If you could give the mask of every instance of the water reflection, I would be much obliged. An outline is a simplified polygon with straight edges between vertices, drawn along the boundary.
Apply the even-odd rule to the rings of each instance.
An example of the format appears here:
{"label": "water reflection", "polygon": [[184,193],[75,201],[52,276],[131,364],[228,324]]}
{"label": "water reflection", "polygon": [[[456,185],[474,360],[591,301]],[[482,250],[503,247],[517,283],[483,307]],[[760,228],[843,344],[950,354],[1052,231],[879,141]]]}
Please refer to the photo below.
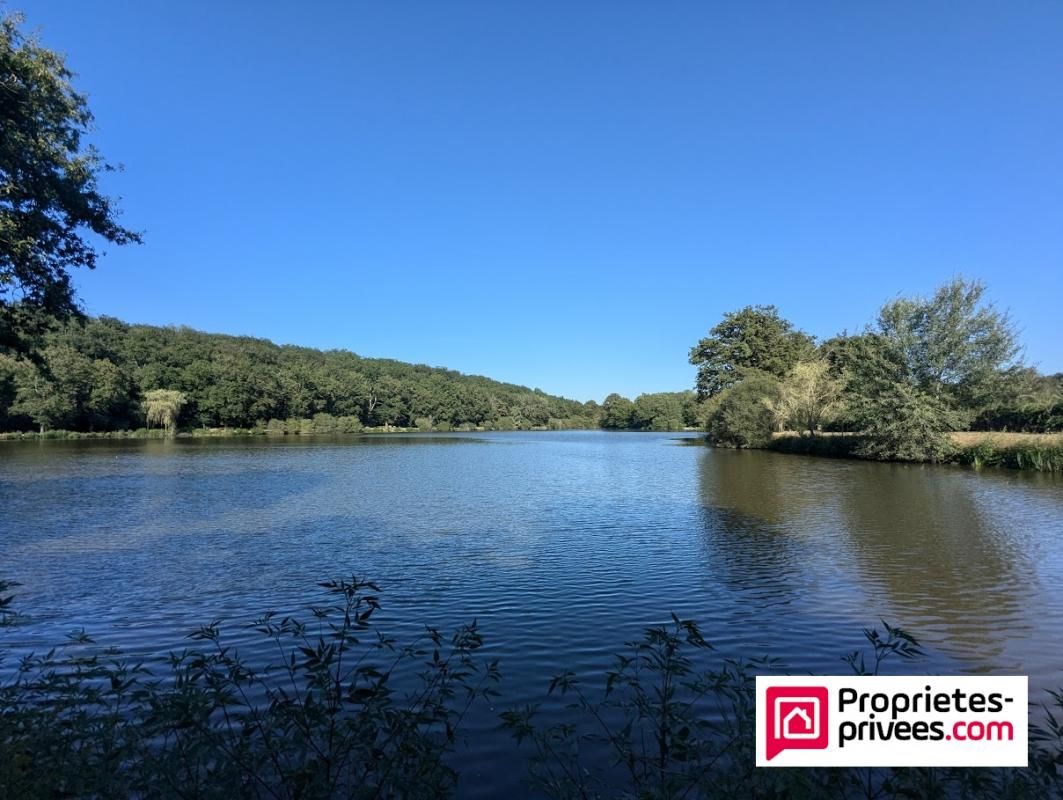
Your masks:
{"label": "water reflection", "polygon": [[[1059,598],[1041,576],[1043,566],[1056,576],[1056,548],[1043,545],[1063,537],[1063,497],[1060,482],[1040,477],[988,474],[950,468],[824,460],[773,454],[707,450],[699,459],[699,488],[706,557],[715,577],[761,607],[788,606],[798,627],[802,616],[825,611],[871,623],[877,615],[905,625],[973,670],[1030,670],[1031,663],[1044,665],[1049,675],[1060,668],[1055,651],[1061,619]],[[1038,554],[1047,549],[1048,563],[1038,563]]]}

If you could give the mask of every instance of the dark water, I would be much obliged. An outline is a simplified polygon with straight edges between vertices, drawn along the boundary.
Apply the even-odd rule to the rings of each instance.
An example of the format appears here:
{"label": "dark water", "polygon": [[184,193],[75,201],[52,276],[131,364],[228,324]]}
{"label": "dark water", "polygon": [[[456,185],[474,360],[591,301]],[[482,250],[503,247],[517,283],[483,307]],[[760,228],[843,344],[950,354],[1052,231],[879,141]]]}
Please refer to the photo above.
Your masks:
{"label": "dark water", "polygon": [[[19,606],[34,616],[29,625],[5,636],[12,645],[42,647],[83,626],[101,642],[141,652],[182,646],[182,637],[202,621],[230,620],[231,641],[243,643],[239,625],[266,609],[295,610],[316,599],[316,580],[355,573],[377,579],[385,590],[381,625],[400,636],[428,623],[447,626],[477,618],[505,675],[503,707],[541,700],[550,675],[565,666],[594,681],[623,642],[674,612],[696,618],[721,655],[779,655],[795,670],[842,673],[841,655],[861,645],[860,628],[884,618],[912,629],[929,647],[926,661],[893,670],[1029,673],[1032,690],[1063,683],[1063,480],[1042,475],[812,459],[770,453],[713,451],[671,434],[618,434],[578,432],[325,439],[0,443],[0,576],[21,581]],[[511,757],[507,735],[494,733],[496,711],[484,709],[469,722],[470,750],[462,756],[463,794],[515,791],[522,767]]]}

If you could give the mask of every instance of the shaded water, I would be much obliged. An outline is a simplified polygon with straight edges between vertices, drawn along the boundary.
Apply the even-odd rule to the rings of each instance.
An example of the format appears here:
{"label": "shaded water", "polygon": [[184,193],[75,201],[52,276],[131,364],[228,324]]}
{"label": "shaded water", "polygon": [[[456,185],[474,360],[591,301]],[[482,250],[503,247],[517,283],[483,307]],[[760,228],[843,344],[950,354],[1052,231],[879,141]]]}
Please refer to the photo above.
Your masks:
{"label": "shaded water", "polygon": [[[841,655],[861,645],[860,628],[883,619],[905,625],[928,645],[930,655],[914,671],[1030,673],[1032,689],[1063,684],[1063,481],[1044,475],[806,458],[771,453],[716,451],[671,434],[572,432],[298,439],[45,442],[0,442],[0,576],[22,582],[19,605],[33,620],[4,638],[16,646],[46,647],[74,627],[84,627],[102,643],[141,653],[181,647],[185,633],[211,619],[229,620],[229,641],[252,646],[239,626],[266,609],[295,610],[316,599],[316,580],[354,573],[379,580],[384,590],[383,628],[402,637],[429,623],[446,626],[477,618],[505,675],[503,707],[541,700],[550,675],[565,666],[593,681],[622,643],[674,612],[696,618],[721,655],[777,655],[795,670],[844,673]],[[463,794],[514,791],[522,769],[486,707],[467,725],[471,748],[461,758]]]}

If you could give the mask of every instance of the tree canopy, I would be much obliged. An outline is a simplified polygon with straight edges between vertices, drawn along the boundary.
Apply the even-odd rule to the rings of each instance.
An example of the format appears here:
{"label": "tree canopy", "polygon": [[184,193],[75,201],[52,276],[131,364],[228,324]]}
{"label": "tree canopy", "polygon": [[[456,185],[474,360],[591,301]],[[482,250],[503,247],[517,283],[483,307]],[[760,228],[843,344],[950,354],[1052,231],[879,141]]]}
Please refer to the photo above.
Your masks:
{"label": "tree canopy", "polygon": [[44,336],[41,367],[0,354],[0,427],[18,431],[30,427],[86,431],[116,430],[142,427],[149,414],[149,394],[157,389],[181,392],[187,401],[180,410],[180,423],[193,427],[249,428],[285,422],[281,429],[302,428],[320,414],[345,421],[313,428],[356,430],[362,426],[439,427],[477,426],[511,428],[596,426],[596,408],[536,390],[448,370],[384,359],[367,359],[345,350],[324,351],[274,344],[266,340],[203,333],[185,328],[168,328],[127,324],[112,318],[70,320]]}
{"label": "tree canopy", "polygon": [[[773,306],[749,307],[727,314],[691,352],[691,361],[698,366],[699,417],[714,441],[740,447],[766,442],[764,406],[774,412],[775,425],[792,425],[813,435],[824,426],[858,434],[853,452],[872,458],[940,461],[948,455],[951,445],[947,433],[976,425],[984,429],[1003,424],[1023,430],[1054,430],[1063,425],[1058,382],[1021,366],[1015,328],[1009,317],[986,302],[983,284],[958,278],[940,287],[929,297],[900,297],[884,304],[875,322],[859,334],[832,337],[815,350],[811,339],[780,317]],[[782,381],[777,388],[768,384],[766,375]]]}
{"label": "tree canopy", "polygon": [[782,318],[774,305],[757,305],[726,313],[721,321],[710,330],[709,336],[702,339],[690,350],[689,362],[698,367],[696,389],[700,398],[711,397],[738,383],[753,369],[783,379],[796,363],[811,356],[815,348],[812,337],[798,330],[788,321]]}
{"label": "tree canopy", "polygon": [[99,190],[100,174],[116,169],[86,140],[94,122],[85,97],[75,90],[64,57],[20,33],[21,16],[0,13],[0,348],[25,354],[51,318],[77,312],[69,271],[76,267],[96,267],[99,240],[121,245],[140,241],[140,234],[119,225],[117,203]]}

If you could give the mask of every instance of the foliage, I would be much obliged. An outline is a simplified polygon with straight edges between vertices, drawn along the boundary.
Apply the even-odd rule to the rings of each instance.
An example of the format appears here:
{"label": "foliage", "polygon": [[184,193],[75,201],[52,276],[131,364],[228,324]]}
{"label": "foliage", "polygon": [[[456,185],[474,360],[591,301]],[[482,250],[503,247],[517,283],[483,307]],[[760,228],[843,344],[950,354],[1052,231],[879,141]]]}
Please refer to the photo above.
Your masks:
{"label": "foliage", "polygon": [[827,418],[841,408],[842,381],[830,375],[830,364],[824,359],[797,362],[781,385],[779,399],[770,405],[780,428],[794,424],[798,430],[807,431],[812,437]]}
{"label": "foliage", "polygon": [[679,430],[697,424],[696,409],[696,398],[693,392],[660,392],[639,395],[634,402],[616,393],[610,394],[603,403],[598,415],[598,425],[603,428],[617,430],[643,430],[660,431]]}
{"label": "foliage", "polygon": [[782,433],[773,437],[768,447],[774,451],[800,455],[811,455],[827,457],[850,458],[857,457],[857,451],[863,443],[863,437],[854,434],[838,433],[829,433],[815,437],[804,436],[791,433]]}
{"label": "foliage", "polygon": [[886,304],[879,313],[878,333],[888,343],[908,383],[919,390],[954,407],[978,409],[993,401],[1000,391],[1009,371],[1018,367],[1019,350],[1014,326],[1008,316],[982,300],[986,289],[982,283],[958,278],[940,287],[931,298],[901,298]]}
{"label": "foliage", "polygon": [[[227,643],[216,621],[192,633],[193,648],[170,654],[164,663],[135,661],[114,650],[102,650],[83,632],[74,632],[65,647],[24,657],[0,681],[0,792],[23,798],[67,797],[432,798],[451,795],[460,777],[448,760],[472,704],[496,701],[499,666],[481,656],[483,640],[475,624],[459,628],[449,639],[430,627],[416,641],[403,646],[375,627],[381,607],[377,585],[353,578],[322,583],[327,602],[312,607],[309,621],[267,613],[249,625],[277,656],[264,668],[247,662]],[[695,623],[672,615],[669,623],[652,626],[615,657],[601,684],[587,685],[565,670],[551,680],[547,696],[568,702],[564,721],[546,728],[538,726],[539,703],[502,712],[502,723],[528,755],[528,780],[534,790],[550,798],[628,797],[655,798],[735,796],[774,798],[1041,798],[1061,795],[1063,776],[1056,767],[1063,756],[1063,692],[1049,692],[1041,725],[1032,725],[1029,769],[828,769],[766,770],[754,768],[755,674],[783,672],[784,664],[768,658],[711,662],[712,648]],[[855,675],[878,674],[887,660],[920,658],[920,643],[905,630],[885,624],[863,631],[868,646],[843,657]],[[6,592],[15,585],[0,580],[0,627],[19,623]]]}
{"label": "foliage", "polygon": [[780,402],[781,394],[779,382],[772,376],[763,373],[749,375],[737,385],[725,391],[720,397],[719,404],[708,421],[708,438],[714,445],[739,448],[758,448],[767,446],[771,441],[775,426],[775,415],[772,409]]}
{"label": "foliage", "polygon": [[157,424],[162,426],[166,429],[167,433],[172,435],[176,428],[177,421],[183,406],[187,403],[187,399],[182,392],[164,389],[155,389],[145,393],[144,397],[146,409],[146,420],[149,427]]}
{"label": "foliage", "polygon": [[983,409],[971,425],[972,430],[988,430],[1047,433],[1063,431],[1063,373],[1052,375],[1040,375],[1032,367],[1015,371],[995,404]]}
{"label": "foliage", "polygon": [[988,437],[977,443],[959,447],[954,458],[959,462],[977,467],[1001,467],[1050,472],[1063,472],[1063,448],[1060,444],[1032,443],[998,444]]}
{"label": "foliage", "polygon": [[689,362],[698,367],[696,389],[700,398],[711,397],[738,383],[752,370],[766,373],[780,379],[785,377],[797,362],[808,358],[814,353],[814,345],[811,337],[793,327],[790,322],[780,317],[776,306],[748,306],[738,311],[726,313],[721,321],[711,329],[708,337],[702,339],[690,350]]}
{"label": "foliage", "polygon": [[880,460],[943,462],[955,451],[947,433],[963,428],[962,420],[940,399],[927,394],[907,383],[899,382],[882,386],[876,394],[861,404],[862,440],[855,453],[861,457]]}
{"label": "foliage", "polygon": [[[287,433],[318,431],[328,418],[347,420],[344,429],[354,432],[363,426],[413,428],[417,419],[432,420],[432,427],[449,426],[545,428],[552,418],[562,427],[595,426],[596,421],[586,405],[523,387],[442,369],[381,359],[365,359],[347,351],[323,351],[274,344],[264,340],[202,333],[191,330],[125,324],[110,317],[68,322],[46,336],[41,366],[19,363],[0,355],[0,424],[13,431],[31,426],[77,430],[119,430],[145,424],[144,395],[156,389],[182,392],[187,399],[180,422],[194,428],[277,428],[270,420],[286,421]],[[13,388],[18,400],[6,399],[5,384]]]}
{"label": "foliage", "polygon": [[602,405],[600,420],[601,427],[607,429],[629,429],[633,426],[634,404],[630,400],[616,393],[607,396]]}
{"label": "foliage", "polygon": [[[484,661],[477,655],[483,640],[475,624],[462,627],[449,639],[430,627],[412,644],[403,645],[375,630],[372,617],[380,607],[375,583],[353,579],[320,583],[330,600],[313,608],[311,621],[266,614],[251,626],[277,653],[276,662],[260,669],[243,660],[225,641],[217,622],[203,627],[191,635],[195,648],[170,655],[164,676],[114,650],[99,652],[84,633],[76,633],[66,647],[20,660],[12,678],[0,684],[0,786],[6,796],[25,798],[77,797],[126,797],[433,798],[451,793],[459,776],[443,760],[454,744],[463,718],[472,703],[494,696],[498,664]],[[419,666],[420,674],[407,694],[393,686],[395,675]]]}
{"label": "foliage", "polygon": [[[566,721],[547,727],[537,726],[537,704],[504,712],[504,725],[529,754],[528,783],[539,794],[556,799],[608,797],[629,798],[744,797],[767,798],[881,798],[946,797],[983,798],[1041,798],[1058,796],[1063,789],[1063,777],[1055,767],[1063,752],[1063,728],[1049,710],[1044,727],[1033,727],[1029,769],[876,769],[856,768],[758,769],[754,768],[755,674],[781,671],[782,663],[768,659],[753,661],[725,659],[715,667],[697,669],[712,649],[693,622],[672,616],[671,623],[647,628],[641,640],[630,642],[606,673],[604,690],[585,688],[572,672],[562,672],[551,680],[548,693],[568,699]],[[856,675],[877,674],[888,659],[914,660],[923,654],[917,640],[905,630],[883,623],[883,628],[863,631],[868,647],[846,655],[845,660]],[[1063,692],[1049,694],[1056,714],[1063,708]]]}
{"label": "foliage", "polygon": [[[734,446],[767,446],[786,451],[906,461],[974,460],[981,464],[986,458],[959,454],[949,434],[964,429],[1045,432],[1063,429],[1063,376],[1043,376],[1021,365],[1015,327],[1009,317],[985,301],[983,284],[958,278],[937,289],[930,298],[899,298],[882,306],[875,325],[856,335],[842,334],[824,341],[816,355],[803,355],[780,375],[777,366],[811,341],[779,317],[773,306],[749,308],[729,314],[691,352],[691,361],[699,366],[697,386],[701,400],[694,412],[714,442]],[[768,400],[778,426],[794,426],[814,436],[817,429],[850,432],[857,435],[809,446],[789,439],[772,442],[754,404],[729,395],[747,381],[756,363],[774,365],[766,372],[784,378],[778,398]],[[1050,449],[1022,448],[1000,461],[1051,467],[1054,462]],[[760,432],[750,436],[735,436],[741,429]]]}
{"label": "foliage", "polygon": [[668,431],[681,430],[686,427],[693,427],[697,425],[696,410],[696,395],[692,392],[662,392],[641,394],[634,401],[631,417],[631,427],[636,430]]}
{"label": "foliage", "polygon": [[76,311],[69,271],[76,267],[95,268],[98,254],[90,234],[117,245],[140,242],[140,235],[119,225],[115,201],[101,193],[98,183],[101,174],[114,169],[94,147],[83,142],[94,122],[85,97],[76,91],[71,82],[73,77],[62,56],[21,33],[22,16],[0,12],[0,235],[0,348],[25,354],[43,333],[49,317],[67,315]]}

